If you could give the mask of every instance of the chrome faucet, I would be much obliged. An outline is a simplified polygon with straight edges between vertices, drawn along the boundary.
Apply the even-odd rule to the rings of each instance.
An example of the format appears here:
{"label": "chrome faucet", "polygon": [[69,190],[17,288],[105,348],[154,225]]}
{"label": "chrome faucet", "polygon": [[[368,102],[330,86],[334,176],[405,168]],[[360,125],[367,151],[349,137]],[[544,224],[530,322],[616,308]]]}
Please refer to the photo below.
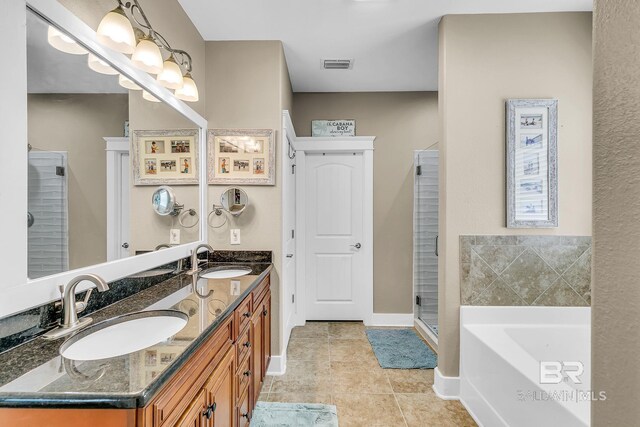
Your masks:
{"label": "chrome faucet", "polygon": [[[191,275],[196,277],[197,282],[197,275],[201,270],[199,266],[201,262],[198,259],[198,250],[202,248],[206,248],[208,252],[213,252],[213,248],[209,245],[204,243],[199,245],[192,251],[191,258],[191,270],[187,274]],[[206,259],[202,261],[207,262]]]}
{"label": "chrome faucet", "polygon": [[64,289],[62,305],[63,315],[59,326],[43,335],[45,339],[56,339],[70,334],[91,323],[93,319],[86,317],[78,320],[78,314],[86,309],[89,297],[93,289],[88,290],[84,301],[80,302],[76,302],[75,295],[75,290],[78,284],[84,281],[89,281],[95,284],[98,291],[103,292],[109,289],[108,284],[99,276],[92,274],[87,274],[78,276],[71,280]]}
{"label": "chrome faucet", "polygon": [[[201,262],[198,259],[198,250],[202,248],[206,248],[208,252],[213,252],[213,248],[207,244],[200,244],[192,251],[191,258],[191,269],[186,273],[192,276],[192,284],[193,290],[198,297],[205,299],[209,297],[213,294],[213,290],[209,290],[209,292],[205,295],[201,294],[198,290],[198,286],[199,274],[201,270],[199,266]],[[203,262],[207,262],[205,259]]]}
{"label": "chrome faucet", "polygon": [[[177,260],[177,265],[175,271],[174,269],[174,274],[179,274],[182,272],[183,268],[183,259],[181,258]],[[157,251],[161,249],[170,248],[173,246],[165,243],[163,243],[156,246],[155,251]]]}

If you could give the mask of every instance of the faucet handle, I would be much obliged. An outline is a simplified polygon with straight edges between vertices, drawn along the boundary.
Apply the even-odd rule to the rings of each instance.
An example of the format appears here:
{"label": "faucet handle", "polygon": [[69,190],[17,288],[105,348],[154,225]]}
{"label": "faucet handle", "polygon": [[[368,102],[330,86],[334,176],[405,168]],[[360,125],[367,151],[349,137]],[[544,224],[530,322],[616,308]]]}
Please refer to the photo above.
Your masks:
{"label": "faucet handle", "polygon": [[89,299],[93,291],[93,288],[89,288],[91,289],[88,289],[83,300],[83,301],[76,302],[76,312],[79,313],[83,312],[86,308],[87,308]]}

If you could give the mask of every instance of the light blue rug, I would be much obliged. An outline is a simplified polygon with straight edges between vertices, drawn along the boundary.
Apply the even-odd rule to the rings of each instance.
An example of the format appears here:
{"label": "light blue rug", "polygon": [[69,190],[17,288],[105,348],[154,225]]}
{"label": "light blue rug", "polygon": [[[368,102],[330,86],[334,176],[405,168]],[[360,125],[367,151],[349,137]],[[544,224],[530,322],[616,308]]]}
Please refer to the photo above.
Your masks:
{"label": "light blue rug", "polygon": [[367,329],[366,333],[381,367],[387,369],[434,369],[437,365],[437,356],[417,335],[413,329]]}
{"label": "light blue rug", "polygon": [[257,402],[251,421],[251,427],[338,427],[337,408],[333,405],[291,403]]}

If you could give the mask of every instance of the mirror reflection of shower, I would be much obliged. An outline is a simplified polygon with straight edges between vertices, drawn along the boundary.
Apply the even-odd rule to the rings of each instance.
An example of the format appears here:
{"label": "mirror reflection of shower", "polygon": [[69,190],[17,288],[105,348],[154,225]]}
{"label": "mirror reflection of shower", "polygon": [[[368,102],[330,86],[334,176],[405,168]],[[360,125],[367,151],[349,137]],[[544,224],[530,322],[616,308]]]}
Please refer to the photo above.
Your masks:
{"label": "mirror reflection of shower", "polygon": [[66,170],[67,166],[67,152],[42,150],[28,144],[28,211],[27,215],[28,237],[28,276],[33,279],[69,270],[68,231],[68,186]]}

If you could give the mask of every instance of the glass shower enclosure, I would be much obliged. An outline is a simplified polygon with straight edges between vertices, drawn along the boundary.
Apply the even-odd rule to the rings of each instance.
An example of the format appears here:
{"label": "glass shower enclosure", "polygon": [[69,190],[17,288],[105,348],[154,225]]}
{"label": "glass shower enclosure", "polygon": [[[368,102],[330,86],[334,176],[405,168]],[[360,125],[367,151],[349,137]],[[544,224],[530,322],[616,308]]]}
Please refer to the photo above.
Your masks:
{"label": "glass shower enclosure", "polygon": [[424,325],[426,330],[432,334],[435,341],[437,341],[438,331],[438,219],[439,197],[439,151],[435,149],[415,151],[414,156],[414,274],[414,291],[415,297],[414,316],[416,320]]}

